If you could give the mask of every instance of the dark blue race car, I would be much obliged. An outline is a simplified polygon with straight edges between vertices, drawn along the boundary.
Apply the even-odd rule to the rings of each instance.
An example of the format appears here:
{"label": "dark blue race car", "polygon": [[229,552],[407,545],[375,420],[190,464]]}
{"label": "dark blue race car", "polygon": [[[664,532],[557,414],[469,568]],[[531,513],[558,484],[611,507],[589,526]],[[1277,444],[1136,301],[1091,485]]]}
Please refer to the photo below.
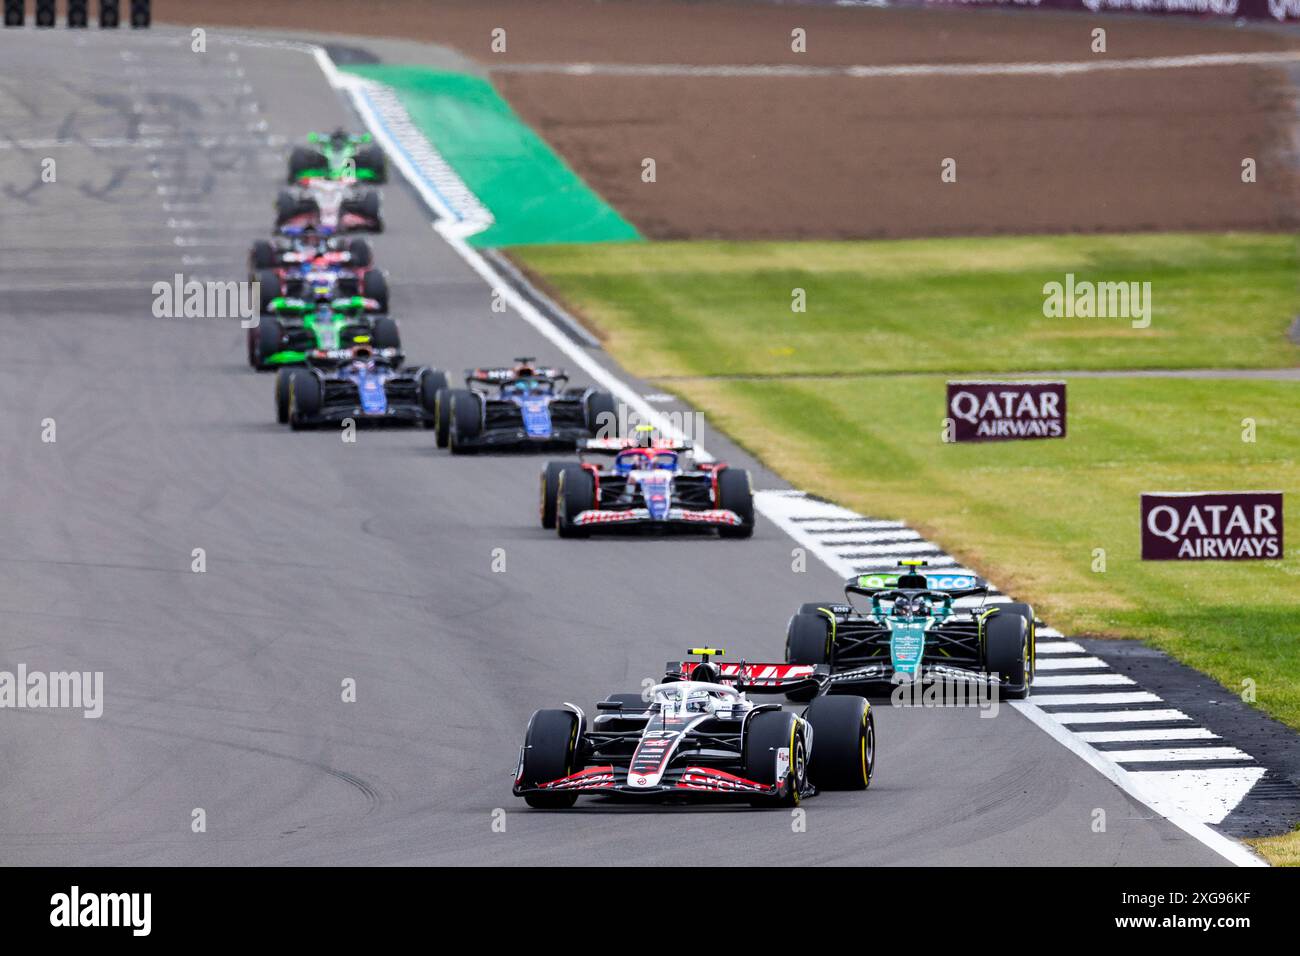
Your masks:
{"label": "dark blue race car", "polygon": [[513,367],[467,369],[465,389],[444,389],[437,394],[437,446],[450,448],[454,455],[485,449],[516,450],[573,450],[579,443],[599,435],[612,437],[618,435],[618,408],[612,395],[591,387],[569,387],[567,373],[562,369],[537,366],[532,358],[519,358]]}
{"label": "dark blue race car", "polygon": [[277,420],[296,430],[342,424],[349,419],[359,425],[422,425],[430,428],[435,423],[436,395],[447,386],[445,372],[428,367],[404,367],[399,349],[375,349],[363,342],[350,348],[318,351],[312,354],[309,366],[283,367],[277,372],[276,387]]}

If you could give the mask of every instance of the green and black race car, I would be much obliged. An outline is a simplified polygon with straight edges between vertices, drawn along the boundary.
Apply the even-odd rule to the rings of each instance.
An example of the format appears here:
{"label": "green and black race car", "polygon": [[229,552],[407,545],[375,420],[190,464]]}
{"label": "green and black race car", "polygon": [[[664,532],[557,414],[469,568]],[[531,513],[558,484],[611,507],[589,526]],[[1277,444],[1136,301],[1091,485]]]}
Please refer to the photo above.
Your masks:
{"label": "green and black race car", "polygon": [[308,135],[309,146],[294,148],[289,160],[287,181],[292,184],[311,179],[384,183],[387,179],[387,158],[381,149],[373,144],[371,134],[351,135],[340,128],[331,133],[312,133]]}
{"label": "green and black race car", "polygon": [[248,361],[255,370],[266,370],[288,365],[311,364],[314,354],[325,354],[363,344],[376,350],[401,348],[400,335],[396,320],[384,315],[374,315],[379,303],[361,296],[353,296],[326,302],[314,302],[303,299],[280,297],[271,300],[257,327],[248,329]]}
{"label": "green and black race car", "polygon": [[859,574],[845,582],[845,601],[804,603],[789,621],[786,644],[787,663],[830,667],[834,691],[857,693],[870,686],[955,681],[996,686],[1004,699],[1025,699],[1030,693],[1036,662],[1036,618],[1031,605],[1004,601],[988,603],[989,587],[985,581],[966,571],[929,570],[924,561],[904,560],[898,569]]}

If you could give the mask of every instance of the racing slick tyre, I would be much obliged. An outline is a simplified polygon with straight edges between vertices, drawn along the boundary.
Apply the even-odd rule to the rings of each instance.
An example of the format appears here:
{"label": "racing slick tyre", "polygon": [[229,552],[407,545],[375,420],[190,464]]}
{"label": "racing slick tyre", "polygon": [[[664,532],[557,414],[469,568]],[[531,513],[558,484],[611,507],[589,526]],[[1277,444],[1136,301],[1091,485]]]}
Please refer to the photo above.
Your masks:
{"label": "racing slick tyre", "polygon": [[426,368],[419,374],[420,400],[422,408],[437,421],[439,411],[438,400],[440,394],[446,391],[448,382],[444,372],[438,369]]}
{"label": "racing slick tyre", "polygon": [[301,369],[289,367],[282,367],[277,370],[275,385],[275,399],[277,420],[278,424],[287,424],[289,420],[291,388],[294,377],[299,374],[308,374]]}
{"label": "racing slick tyre", "polygon": [[480,396],[466,389],[448,390],[449,418],[448,445],[452,454],[465,454],[473,450],[473,446],[468,441],[480,435],[482,428],[482,401]]}
{"label": "racing slick tyre", "polygon": [[272,302],[281,295],[282,286],[279,274],[273,269],[261,269],[256,273],[255,280],[259,285],[260,314],[266,315]]}
{"label": "racing slick tyre", "polygon": [[278,263],[278,257],[271,243],[266,240],[256,240],[251,248],[249,260],[250,271],[256,273],[264,269],[273,269]]}
{"label": "racing slick tyre", "polygon": [[310,418],[319,413],[323,398],[321,381],[309,371],[298,369],[299,374],[292,377],[289,382],[289,399],[288,414],[290,427],[295,431],[310,427]]}
{"label": "racing slick tyre", "polygon": [[359,170],[365,169],[373,172],[373,177],[370,181],[380,185],[387,181],[387,159],[382,150],[376,146],[367,146],[357,150],[355,156],[355,167]]}
{"label": "racing slick tyre", "polygon": [[1016,613],[1025,619],[1029,632],[1029,682],[1032,684],[1036,669],[1036,645],[1035,616],[1031,605],[1024,603],[1010,603],[998,605],[998,614],[1005,614]]}
{"label": "racing slick tyre", "polygon": [[368,268],[374,264],[373,251],[369,242],[363,238],[351,238],[346,245],[350,256],[349,265],[355,269]]}
{"label": "racing slick tyre", "polygon": [[447,448],[449,441],[451,402],[451,393],[449,389],[443,388],[437,393],[436,400],[435,425],[436,445],[440,448]]}
{"label": "racing slick tyre", "polygon": [[389,303],[389,291],[386,276],[378,270],[370,270],[365,273],[362,282],[361,294],[366,298],[376,300],[379,304],[379,308],[383,311],[387,311]]}
{"label": "racing slick tyre", "polygon": [[[818,612],[807,613],[802,611],[793,615],[788,624],[785,654],[786,663],[816,666],[831,663],[831,634],[829,617]],[[816,689],[805,689],[786,692],[789,700],[801,702],[811,700],[816,696]]]}
{"label": "racing slick tyre", "polygon": [[808,762],[808,779],[820,790],[860,790],[869,788],[874,771],[875,749],[874,716],[866,699],[861,696],[829,696],[815,698],[803,714],[804,718],[812,727],[812,746]]}
{"label": "racing slick tyre", "polygon": [[254,369],[265,370],[271,367],[267,363],[267,358],[281,350],[283,343],[283,333],[278,319],[273,316],[260,316],[257,327],[248,329],[250,363]]}
{"label": "racing slick tyre", "polygon": [[301,199],[293,193],[287,190],[282,190],[278,193],[275,205],[276,211],[276,223],[277,227],[284,225],[287,221],[299,215],[318,211],[315,202],[309,199]]}
{"label": "racing slick tyre", "polygon": [[383,225],[381,215],[381,201],[380,194],[374,190],[368,190],[360,198],[353,202],[346,203],[345,208],[355,212],[373,222],[372,231],[377,232],[383,232]]}
{"label": "racing slick tyre", "polygon": [[539,510],[542,517],[542,527],[549,531],[555,531],[555,508],[560,492],[560,472],[573,467],[568,461],[548,461],[542,468],[541,480],[542,484],[541,492],[542,498]]}
{"label": "racing slick tyre", "polygon": [[793,807],[798,805],[805,787],[807,770],[806,747],[802,725],[794,714],[783,711],[762,711],[752,717],[745,728],[742,758],[743,774],[749,780],[763,784],[785,783],[784,794],[780,796],[763,796],[751,798],[751,805],[757,807]]}
{"label": "racing slick tyre", "polygon": [[588,395],[585,404],[586,424],[594,437],[603,437],[614,438],[618,437],[618,408],[616,400],[609,392],[594,391]]}
{"label": "racing slick tyre", "polygon": [[718,475],[718,498],[717,507],[735,512],[741,519],[741,526],[719,526],[719,536],[723,538],[750,538],[754,530],[754,513],[752,487],[748,470],[725,468]]}
{"label": "racing slick tyre", "polygon": [[380,316],[373,320],[371,335],[371,345],[376,349],[385,349],[389,348],[401,350],[401,342],[399,329],[396,320],[386,316]]}
{"label": "racing slick tyre", "polygon": [[[518,784],[525,786],[539,785],[568,776],[577,770],[578,732],[578,718],[572,711],[558,709],[545,709],[534,712],[526,732]],[[541,809],[559,809],[570,808],[577,802],[577,792],[525,793],[524,798],[528,806]]]}
{"label": "racing slick tyre", "polygon": [[320,151],[306,147],[297,147],[292,150],[288,164],[287,182],[294,183],[301,177],[302,173],[311,170],[319,170],[326,169],[328,165],[326,158]]}
{"label": "racing slick tyre", "polygon": [[585,527],[574,524],[573,521],[581,512],[595,508],[595,486],[591,474],[579,467],[563,469],[558,476],[557,493],[556,527],[561,538],[588,538],[591,532]]}
{"label": "racing slick tyre", "polygon": [[986,619],[983,628],[983,645],[984,671],[989,674],[997,674],[1001,679],[1000,694],[1004,699],[1021,700],[1029,696],[1029,686],[1031,678],[1031,635],[1029,626],[1020,614],[1007,614],[1000,611]]}

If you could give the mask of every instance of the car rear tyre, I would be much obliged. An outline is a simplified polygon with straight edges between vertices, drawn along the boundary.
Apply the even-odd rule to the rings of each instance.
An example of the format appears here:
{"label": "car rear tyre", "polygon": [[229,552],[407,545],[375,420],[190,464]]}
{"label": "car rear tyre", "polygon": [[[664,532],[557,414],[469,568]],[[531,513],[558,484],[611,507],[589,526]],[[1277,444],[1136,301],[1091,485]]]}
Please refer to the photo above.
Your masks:
{"label": "car rear tyre", "polygon": [[380,316],[373,320],[371,335],[371,344],[376,349],[386,349],[390,348],[400,350],[401,346],[400,332],[396,320],[386,316]]}
{"label": "car rear tyre", "polygon": [[450,428],[451,396],[449,389],[445,388],[438,391],[436,398],[435,425],[435,437],[437,448],[448,448]]}
{"label": "car rear tyre", "polygon": [[267,363],[269,358],[283,349],[283,332],[277,317],[262,315],[257,327],[249,330],[251,344],[250,351],[250,362],[255,369],[264,370],[272,367]]}
{"label": "car rear tyre", "polygon": [[[762,807],[793,807],[799,805],[807,773],[807,754],[802,726],[794,714],[783,711],[763,711],[753,716],[745,726],[742,760],[744,777],[755,782],[768,785],[784,783],[783,792],[778,795],[750,798],[751,805]],[[781,751],[785,751],[783,762],[785,766],[784,773],[778,778],[778,758]]]}
{"label": "car rear tyre", "polygon": [[1019,700],[1029,697],[1029,682],[1031,673],[1029,628],[1021,615],[998,612],[986,619],[983,627],[984,669],[989,675],[997,675],[1000,679],[1000,694],[1004,699]]}
{"label": "car rear tyre", "polygon": [[300,374],[293,376],[290,380],[289,411],[289,423],[293,431],[311,427],[311,418],[320,412],[322,401],[322,386],[317,376],[305,370],[297,370]]}
{"label": "car rear tyre", "polygon": [[[519,784],[523,786],[536,786],[566,777],[577,771],[577,755],[580,744],[578,718],[572,711],[558,709],[537,710],[531,718],[526,732]],[[574,792],[558,791],[526,793],[523,798],[528,806],[541,809],[561,809],[573,807],[578,795]]]}
{"label": "car rear tyre", "polygon": [[1029,683],[1032,685],[1036,667],[1036,641],[1035,616],[1032,606],[1026,603],[1012,603],[998,605],[998,614],[1017,614],[1025,619],[1029,634]]}
{"label": "car rear tyre", "polygon": [[618,408],[616,400],[609,392],[595,391],[588,395],[585,404],[587,426],[594,437],[609,438],[618,438]]}
{"label": "car rear tyre", "polygon": [[320,151],[306,147],[295,147],[291,153],[288,165],[287,183],[295,183],[303,173],[312,170],[323,170],[327,168],[327,160]]}
{"label": "car rear tyre", "polygon": [[299,374],[305,374],[302,369],[287,367],[282,367],[277,370],[275,384],[275,397],[277,421],[280,425],[289,423],[291,390],[294,377]]}
{"label": "car rear tyre", "polygon": [[386,156],[378,146],[367,146],[357,150],[355,154],[355,165],[358,170],[366,169],[372,172],[373,176],[369,181],[379,184],[387,182],[387,163]]}
{"label": "car rear tyre", "polygon": [[266,240],[256,240],[251,248],[249,260],[250,270],[255,273],[264,269],[273,269],[278,263],[278,257],[271,243]]}
{"label": "car rear tyre", "polygon": [[271,303],[281,295],[282,285],[279,273],[272,269],[262,269],[257,272],[256,279],[259,285],[259,292],[260,312],[264,315],[268,313]]}
{"label": "car rear tyre", "polygon": [[846,695],[814,699],[803,715],[813,728],[811,752],[809,756],[808,775],[813,785],[820,789],[833,790],[861,790],[869,787],[874,770],[875,752],[874,718],[866,698]]}
{"label": "car rear tyre", "polygon": [[446,374],[442,371],[437,369],[425,368],[419,378],[421,407],[437,422],[438,410],[438,397],[440,393],[446,390],[448,384]]}
{"label": "car rear tyre", "polygon": [[349,265],[355,269],[368,268],[373,265],[373,251],[369,242],[363,238],[352,238],[346,243],[350,258]]}
{"label": "car rear tyre", "polygon": [[448,444],[452,454],[465,454],[473,450],[473,446],[468,443],[482,432],[482,401],[479,395],[465,389],[449,390],[448,396],[450,400]]}
{"label": "car rear tyre", "polygon": [[596,507],[594,484],[591,474],[579,467],[562,470],[558,477],[556,527],[561,538],[586,538],[590,533],[586,527],[575,524],[574,521],[580,513]]}
{"label": "car rear tyre", "polygon": [[364,274],[361,291],[363,297],[377,301],[381,311],[388,311],[389,305],[389,290],[386,277],[380,270],[370,270]]}
{"label": "car rear tyre", "polygon": [[754,513],[752,487],[748,470],[725,468],[718,474],[718,507],[732,511],[740,517],[742,523],[738,526],[724,526],[719,528],[719,536],[725,538],[750,538],[754,530]]}
{"label": "car rear tyre", "polygon": [[[801,611],[792,616],[788,624],[785,651],[786,663],[817,666],[831,663],[831,634],[829,617],[818,612],[806,613]],[[803,689],[786,692],[789,700],[800,702],[812,700],[816,695],[816,689]]]}

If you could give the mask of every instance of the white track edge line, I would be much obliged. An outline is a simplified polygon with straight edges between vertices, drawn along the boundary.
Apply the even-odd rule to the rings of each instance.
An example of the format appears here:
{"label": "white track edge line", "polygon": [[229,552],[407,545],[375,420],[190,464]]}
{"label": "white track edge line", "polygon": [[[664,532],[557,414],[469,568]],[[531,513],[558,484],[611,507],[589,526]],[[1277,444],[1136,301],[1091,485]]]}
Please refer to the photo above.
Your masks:
{"label": "white track edge line", "polygon": [[1166,806],[1159,806],[1156,799],[1127,771],[1104,757],[1102,753],[1080,740],[1070,731],[1031,702],[1011,702],[1011,706],[1125,792],[1159,815],[1233,864],[1240,867],[1264,867],[1269,865],[1244,844],[1225,835],[1179,811]]}

